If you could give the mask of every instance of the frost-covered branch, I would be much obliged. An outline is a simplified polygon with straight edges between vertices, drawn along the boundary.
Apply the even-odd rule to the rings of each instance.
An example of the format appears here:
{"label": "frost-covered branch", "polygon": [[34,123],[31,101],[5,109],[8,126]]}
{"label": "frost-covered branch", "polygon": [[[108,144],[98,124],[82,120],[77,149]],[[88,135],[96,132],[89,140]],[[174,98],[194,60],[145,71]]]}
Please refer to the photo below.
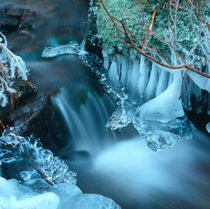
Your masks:
{"label": "frost-covered branch", "polygon": [[27,80],[27,75],[29,71],[26,66],[24,61],[23,61],[21,57],[16,55],[8,49],[7,40],[5,36],[0,32],[0,104],[3,108],[8,102],[8,94],[12,94],[16,93],[16,90],[12,88],[12,87],[14,83],[15,79],[20,78],[24,80]]}
{"label": "frost-covered branch", "polygon": [[[135,49],[136,51],[150,60],[163,67],[173,70],[182,69],[186,69],[209,79],[210,75],[196,68],[197,63],[201,64],[210,61],[207,55],[207,58],[200,45],[209,42],[209,33],[208,22],[204,20],[205,16],[201,18],[200,14],[196,11],[195,6],[190,0],[186,1],[172,0],[159,3],[154,7],[147,1],[139,1],[137,13],[139,12],[139,14],[130,14],[134,17],[129,17],[121,16],[120,18],[112,14],[106,5],[104,0],[98,0],[101,6],[110,20],[110,23],[113,24],[113,29],[111,33],[115,34],[117,30],[119,33],[118,40]],[[164,27],[160,29],[157,22],[155,22],[155,18],[164,12],[163,17],[167,19],[167,23]],[[139,33],[133,32],[136,27],[137,18],[139,18],[140,24],[144,29],[141,31],[139,27]],[[168,59],[168,52],[175,54],[176,60],[174,63]],[[194,39],[185,38],[186,33],[191,33]],[[178,27],[188,20],[183,29],[178,31]],[[151,15],[151,19],[146,21],[144,16],[147,10],[147,16]],[[111,28],[109,24],[109,32]],[[158,32],[162,29],[162,33]],[[202,58],[203,55],[205,59]],[[135,7],[134,3],[133,7]]]}

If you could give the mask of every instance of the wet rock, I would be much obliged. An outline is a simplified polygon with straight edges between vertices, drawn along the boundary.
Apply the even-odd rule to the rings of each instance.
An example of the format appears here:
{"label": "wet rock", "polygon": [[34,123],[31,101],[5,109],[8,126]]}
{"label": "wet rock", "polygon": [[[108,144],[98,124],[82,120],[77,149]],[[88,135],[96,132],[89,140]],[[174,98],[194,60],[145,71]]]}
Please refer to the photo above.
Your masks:
{"label": "wet rock", "polygon": [[[103,57],[102,52],[102,39],[98,37],[97,22],[97,16],[93,9],[89,13],[89,18],[88,23],[89,21],[89,27],[88,31],[86,35],[85,46],[85,48],[88,52],[96,54],[97,56],[101,58]],[[94,6],[96,5],[96,2],[93,2]]]}
{"label": "wet rock", "polygon": [[33,29],[34,22],[35,18],[35,13],[33,10],[25,9],[17,9],[13,10],[9,9],[1,9],[0,14],[0,31],[6,34],[16,31],[20,29],[29,30]]}
{"label": "wet rock", "polygon": [[36,88],[35,84],[31,83],[33,82],[27,81],[19,81],[15,83],[13,87],[18,93],[18,99],[17,104],[20,105],[24,105],[30,97],[35,95],[36,93]]}
{"label": "wet rock", "polygon": [[36,88],[34,84],[29,81],[23,81],[19,80],[18,82],[17,80],[13,86],[13,87],[17,92],[17,94],[8,94],[8,101],[10,101],[5,108],[1,107],[0,108],[0,133],[1,133],[8,127],[14,126],[14,123],[16,116],[14,116],[17,109],[18,109],[26,104],[32,99],[35,97],[36,93]]}
{"label": "wet rock", "polygon": [[12,32],[18,30],[20,22],[20,17],[16,17],[11,15],[5,14],[4,13],[0,15],[0,31],[4,32],[2,33],[7,33]]}
{"label": "wet rock", "polygon": [[192,122],[195,127],[210,137],[210,133],[207,132],[206,126],[210,120],[210,94],[208,91],[200,89],[193,81],[187,78],[186,77],[184,84],[183,92],[182,97],[182,102],[184,109],[185,112],[190,121]]}

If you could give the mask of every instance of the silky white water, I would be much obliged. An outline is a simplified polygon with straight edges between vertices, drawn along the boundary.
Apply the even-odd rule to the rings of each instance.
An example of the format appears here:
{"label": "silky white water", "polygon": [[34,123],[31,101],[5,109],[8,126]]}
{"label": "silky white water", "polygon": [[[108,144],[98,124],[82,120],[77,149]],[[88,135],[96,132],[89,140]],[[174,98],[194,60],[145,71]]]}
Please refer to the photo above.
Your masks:
{"label": "silky white water", "polygon": [[[209,145],[207,151],[195,141],[205,137],[200,135],[193,138],[192,141],[183,141],[179,143],[174,147],[170,149],[157,152],[150,150],[146,145],[143,140],[139,138],[135,138],[120,142],[105,150],[102,150],[100,154],[94,157],[91,164],[84,169],[88,169],[86,175],[83,174],[83,178],[86,178],[86,181],[79,179],[84,185],[81,186],[86,190],[99,192],[110,197],[116,201],[124,208],[175,208],[209,208],[210,202],[209,196],[210,190],[208,183],[210,179],[209,173]],[[79,174],[86,171],[80,168]]]}

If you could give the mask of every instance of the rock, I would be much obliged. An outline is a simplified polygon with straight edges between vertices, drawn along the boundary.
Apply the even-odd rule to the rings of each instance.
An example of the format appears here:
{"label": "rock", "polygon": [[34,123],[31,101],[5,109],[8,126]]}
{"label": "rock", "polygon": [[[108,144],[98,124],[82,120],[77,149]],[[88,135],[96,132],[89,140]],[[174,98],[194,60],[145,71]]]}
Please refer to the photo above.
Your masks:
{"label": "rock", "polygon": [[11,32],[18,30],[20,22],[20,17],[16,17],[11,15],[5,14],[4,13],[0,15],[0,31],[8,33]]}
{"label": "rock", "polygon": [[182,99],[182,103],[186,114],[189,119],[197,129],[198,129],[204,133],[209,137],[210,133],[207,131],[206,126],[210,120],[210,115],[209,117],[210,109],[210,94],[208,91],[200,89],[191,79],[186,78],[184,84]]}
{"label": "rock", "polygon": [[32,10],[22,8],[24,9],[22,9],[16,8],[18,9],[9,9],[5,8],[7,9],[1,9],[0,14],[0,31],[7,34],[18,30],[20,29],[29,30],[33,28],[34,27],[33,25],[35,18],[35,12]]}

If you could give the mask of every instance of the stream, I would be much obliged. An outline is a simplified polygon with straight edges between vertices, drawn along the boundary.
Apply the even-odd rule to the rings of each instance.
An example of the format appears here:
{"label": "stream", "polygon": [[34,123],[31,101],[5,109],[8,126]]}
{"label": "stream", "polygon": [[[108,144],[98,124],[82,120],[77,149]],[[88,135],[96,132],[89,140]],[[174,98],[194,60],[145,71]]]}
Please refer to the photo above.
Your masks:
{"label": "stream", "polygon": [[[105,126],[110,116],[117,108],[116,102],[112,96],[107,93],[99,82],[97,76],[75,55],[68,55],[60,56],[54,59],[41,59],[41,53],[46,46],[57,46],[61,44],[66,44],[73,40],[81,43],[87,30],[88,1],[84,0],[44,0],[14,0],[8,1],[0,0],[0,9],[7,8],[12,13],[16,13],[22,8],[34,10],[35,14],[28,19],[32,27],[20,29],[16,32],[9,33],[7,37],[11,49],[16,53],[22,56],[31,70],[30,79],[37,87],[37,92],[52,93],[51,101],[56,115],[55,121],[60,125],[52,127],[53,131],[50,135],[57,134],[48,143],[48,147],[53,147],[52,151],[69,165],[70,170],[77,173],[77,185],[83,192],[100,194],[111,198],[124,209],[210,209],[210,144],[209,137],[201,133],[194,127],[192,139],[185,141],[180,140],[174,147],[156,152],[152,151],[131,125],[121,130],[113,131]],[[66,133],[61,133],[64,129]]]}

